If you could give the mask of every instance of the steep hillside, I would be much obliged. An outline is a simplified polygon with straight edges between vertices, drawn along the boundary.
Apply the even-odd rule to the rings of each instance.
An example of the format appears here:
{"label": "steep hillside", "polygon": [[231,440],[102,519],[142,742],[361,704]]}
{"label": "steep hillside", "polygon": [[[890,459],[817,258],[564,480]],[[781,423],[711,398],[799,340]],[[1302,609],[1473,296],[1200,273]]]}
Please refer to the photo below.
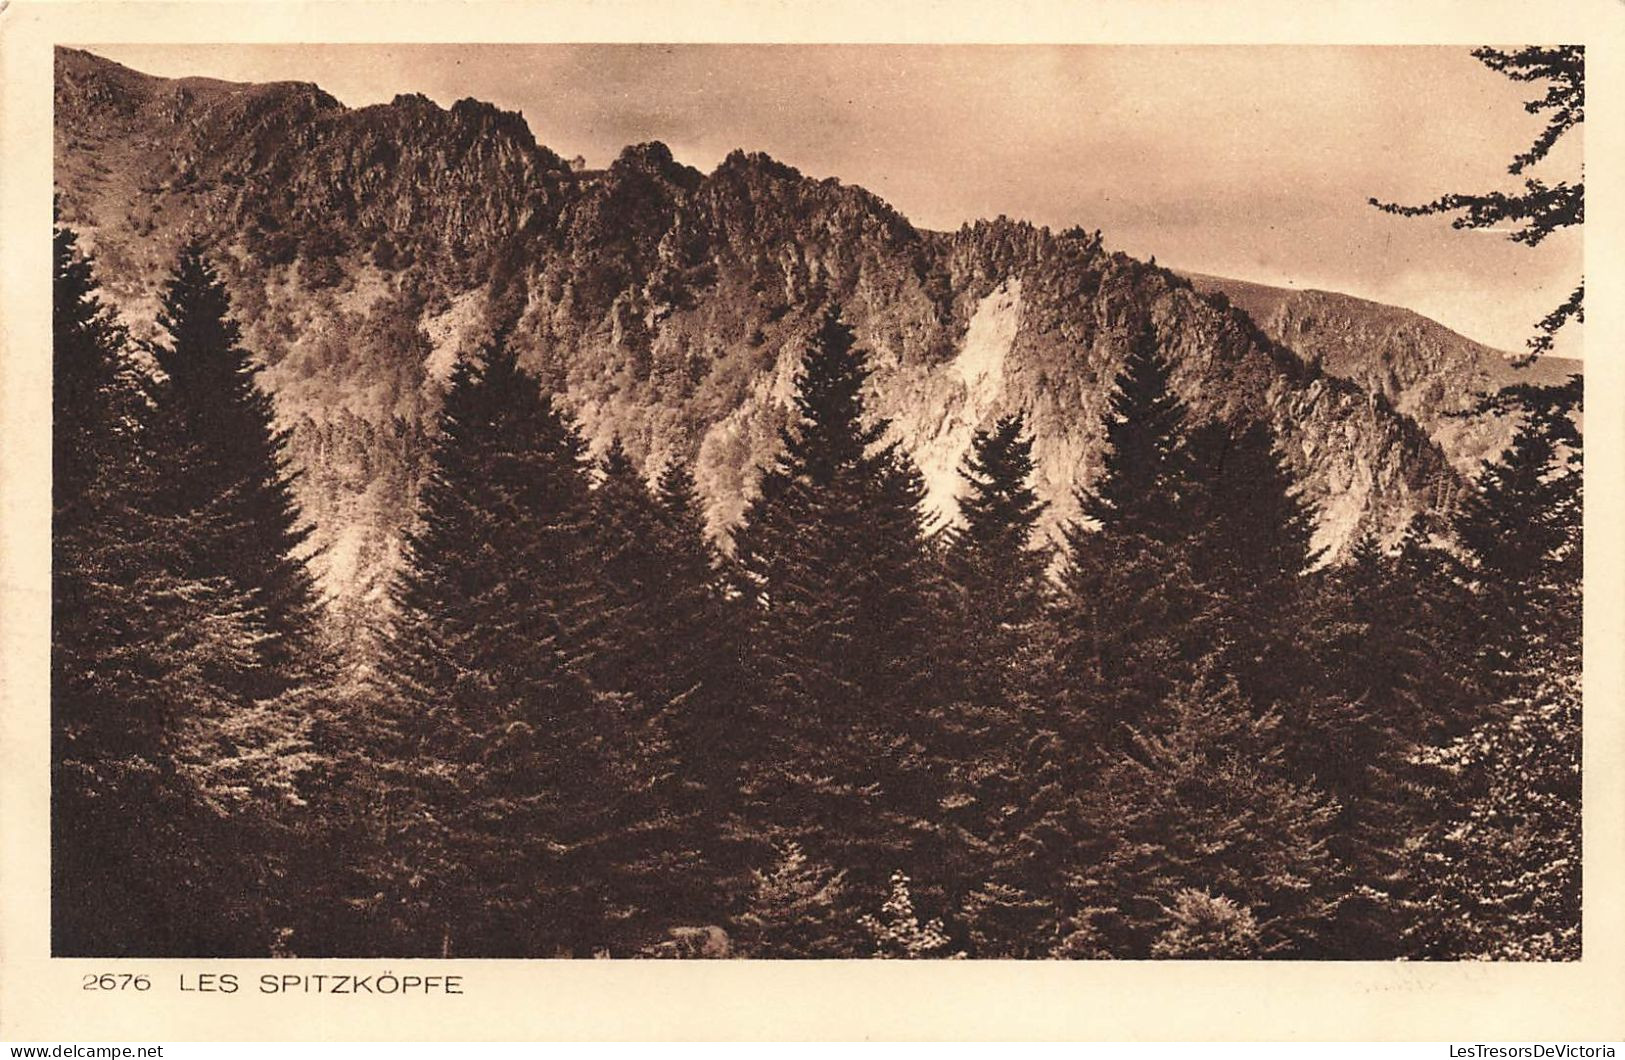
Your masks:
{"label": "steep hillside", "polygon": [[666,459],[694,460],[719,535],[737,518],[784,420],[798,353],[820,297],[836,298],[872,355],[871,404],[926,471],[935,508],[951,517],[957,464],[975,427],[1016,408],[1031,414],[1042,490],[1058,520],[1076,513],[1072,490],[1097,472],[1108,388],[1134,328],[1150,319],[1175,359],[1175,382],[1200,417],[1270,421],[1321,512],[1320,542],[1338,551],[1367,525],[1391,539],[1413,512],[1450,503],[1461,483],[1443,452],[1387,395],[1303,360],[1259,330],[1245,313],[1209,299],[1179,276],[1105,249],[1097,232],[1055,232],[1001,219],[946,234],[921,231],[864,189],[809,178],[764,156],[735,152],[709,175],[678,164],[660,143],[630,147],[604,172],[576,173],[534,139],[519,117],[467,99],[446,111],[419,96],[351,111],[309,84],[240,85],[147,77],[82,52],[58,51],[57,182],[65,220],[87,236],[110,294],[138,334],[150,333],[157,289],[180,243],[196,236],[215,246],[305,475],[302,498],[317,524],[326,584],[344,603],[366,603],[392,564],[441,384],[451,364],[499,326],[575,412],[596,448],[617,433],[649,471]]}
{"label": "steep hillside", "polygon": [[1545,356],[1528,367],[1518,368],[1506,354],[1472,341],[1413,311],[1334,292],[1286,289],[1194,273],[1186,275],[1197,290],[1220,295],[1249,314],[1273,340],[1285,344],[1326,372],[1384,396],[1427,430],[1461,472],[1471,474],[1506,448],[1516,424],[1505,417],[1465,414],[1480,396],[1515,383],[1553,383],[1582,370],[1580,362]]}

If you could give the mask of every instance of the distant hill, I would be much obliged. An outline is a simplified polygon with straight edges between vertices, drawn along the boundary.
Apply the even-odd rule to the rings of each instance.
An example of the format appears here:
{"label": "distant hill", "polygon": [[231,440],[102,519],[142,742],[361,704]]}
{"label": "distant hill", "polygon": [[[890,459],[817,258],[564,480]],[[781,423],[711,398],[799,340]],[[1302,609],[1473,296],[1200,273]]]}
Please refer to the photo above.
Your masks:
{"label": "distant hill", "polygon": [[1333,292],[1288,289],[1196,273],[1184,273],[1198,291],[1220,295],[1249,314],[1271,338],[1287,346],[1328,373],[1384,395],[1402,412],[1422,424],[1459,470],[1469,474],[1504,450],[1516,425],[1503,417],[1458,415],[1481,396],[1515,383],[1555,383],[1583,371],[1581,361],[1544,356],[1525,368],[1514,367],[1510,355],[1475,342],[1411,310]]}

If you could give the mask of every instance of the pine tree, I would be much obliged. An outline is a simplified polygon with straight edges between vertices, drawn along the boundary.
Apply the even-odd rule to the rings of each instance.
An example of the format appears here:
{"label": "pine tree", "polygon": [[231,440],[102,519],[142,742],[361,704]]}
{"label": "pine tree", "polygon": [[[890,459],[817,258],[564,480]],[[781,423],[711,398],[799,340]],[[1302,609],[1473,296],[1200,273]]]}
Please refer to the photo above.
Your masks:
{"label": "pine tree", "polygon": [[1232,683],[1204,677],[1169,696],[1135,733],[1133,752],[1104,764],[1087,794],[1094,834],[1085,838],[1066,888],[1066,907],[1079,941],[1062,947],[1068,955],[1150,956],[1182,922],[1174,913],[1182,894],[1192,888],[1229,901],[1256,921],[1259,957],[1315,954],[1338,903],[1334,863],[1325,846],[1338,808],[1326,795],[1292,778],[1283,755],[1274,714],[1257,714]]}
{"label": "pine tree", "polygon": [[671,632],[661,626],[657,612],[663,600],[668,574],[663,553],[662,512],[618,438],[613,439],[599,465],[600,482],[594,492],[592,537],[596,541],[598,586],[603,604],[595,620],[603,630],[604,649],[594,656],[592,677],[597,686],[637,695],[658,709],[665,709],[684,689],[671,689],[666,679],[670,660],[661,639]]}
{"label": "pine tree", "polygon": [[1171,366],[1159,350],[1155,332],[1148,323],[1139,330],[1116,380],[1106,424],[1107,462],[1093,486],[1079,496],[1084,517],[1120,536],[1140,536],[1163,544],[1187,540],[1193,529],[1192,506],[1197,497],[1194,457],[1188,442],[1188,409],[1171,387]]}
{"label": "pine tree", "polygon": [[1160,353],[1149,324],[1137,336],[1117,381],[1106,426],[1108,449],[1104,465],[1093,486],[1078,497],[1087,521],[1070,524],[1064,532],[1064,562],[1052,620],[1057,626],[1054,665],[1058,671],[1057,730],[1073,729],[1068,742],[1081,747],[1121,742],[1122,727],[1134,724],[1190,670],[1207,642],[1202,627],[1209,596],[1201,589],[1194,545],[1203,494],[1189,440],[1186,407],[1170,387],[1170,367]]}
{"label": "pine tree", "polygon": [[861,392],[867,371],[850,331],[831,310],[825,314],[797,375],[796,423],[782,433],[783,451],[769,470],[735,537],[736,558],[754,604],[750,686],[755,699],[745,791],[758,822],[776,842],[794,841],[848,873],[853,902],[879,897],[894,864],[912,865],[907,850],[928,841],[937,794],[922,757],[931,724],[929,574],[922,524],[923,484],[918,473],[894,446],[881,446],[885,423],[864,424]]}
{"label": "pine tree", "polygon": [[1447,747],[1427,751],[1423,760],[1446,771],[1453,781],[1436,804],[1437,822],[1408,853],[1421,883],[1416,901],[1418,911],[1407,937],[1409,954],[1431,960],[1578,960],[1581,955],[1581,697],[1578,671],[1560,671],[1500,706],[1491,719]]}
{"label": "pine tree", "polygon": [[1259,421],[1235,428],[1215,421],[1192,432],[1191,447],[1201,485],[1195,512],[1193,571],[1208,599],[1207,607],[1222,636],[1217,648],[1220,667],[1236,679],[1247,698],[1265,708],[1296,703],[1313,676],[1305,667],[1303,647],[1294,635],[1303,626],[1303,575],[1324,553],[1311,547],[1315,516],[1281,459],[1271,427]]}
{"label": "pine tree", "polygon": [[1156,335],[1148,324],[1137,333],[1117,379],[1105,428],[1108,452],[1092,487],[1077,497],[1085,518],[1064,528],[1061,572],[1046,617],[1026,650],[1026,680],[1018,698],[1018,731],[1025,735],[1011,811],[1005,814],[993,844],[991,886],[1001,890],[1006,899],[981,912],[1019,911],[1034,900],[1053,911],[1039,922],[1036,935],[1053,955],[1096,953],[1089,928],[1064,891],[1098,825],[1087,796],[1100,770],[1134,750],[1135,732],[1192,669],[1202,652],[1205,598],[1193,569],[1197,508],[1201,495],[1184,404],[1170,388],[1171,368],[1159,352]]}
{"label": "pine tree", "polygon": [[1526,416],[1518,439],[1502,459],[1485,470],[1456,528],[1470,555],[1466,579],[1478,597],[1472,614],[1488,649],[1481,655],[1495,671],[1486,692],[1494,697],[1469,730],[1419,753],[1418,759],[1443,773],[1434,802],[1436,822],[1411,848],[1410,865],[1420,878],[1418,914],[1407,939],[1419,956],[1452,959],[1574,960],[1580,957],[1581,869],[1581,672],[1582,524],[1581,437],[1573,420],[1583,391],[1577,377],[1558,387],[1526,387],[1501,397],[1520,403]]}
{"label": "pine tree", "polygon": [[1455,523],[1456,535],[1469,556],[1467,580],[1478,602],[1474,613],[1483,630],[1484,662],[1491,671],[1505,676],[1520,670],[1520,658],[1540,644],[1578,639],[1576,576],[1580,566],[1580,435],[1571,417],[1582,398],[1577,376],[1563,386],[1524,389],[1518,397],[1525,421],[1507,452],[1483,468]]}
{"label": "pine tree", "polygon": [[712,779],[718,794],[733,792],[738,753],[731,749],[739,708],[737,692],[742,677],[738,647],[740,616],[723,573],[721,559],[707,537],[699,494],[690,467],[676,459],[667,462],[657,479],[655,495],[658,511],[660,550],[665,578],[660,591],[660,626],[677,644],[662,672],[666,699],[686,698],[681,722],[693,741],[692,756],[718,771]]}
{"label": "pine tree", "polygon": [[1304,634],[1306,661],[1316,672],[1283,725],[1286,753],[1296,775],[1312,779],[1340,801],[1339,816],[1329,847],[1343,869],[1348,896],[1326,938],[1327,956],[1354,959],[1388,959],[1398,955],[1407,912],[1408,882],[1401,867],[1402,849],[1413,833],[1418,775],[1409,762],[1419,742],[1433,678],[1408,584],[1396,558],[1384,555],[1369,533],[1357,542],[1347,563],[1314,578]]}
{"label": "pine tree", "polygon": [[1423,742],[1438,744],[1459,735],[1478,721],[1477,706],[1488,692],[1490,682],[1478,656],[1482,646],[1481,631],[1467,618],[1475,612],[1471,587],[1462,558],[1452,550],[1436,516],[1424,515],[1413,519],[1407,526],[1394,561],[1382,619],[1395,636],[1408,635],[1412,647],[1408,660],[1415,665],[1410,683],[1426,709],[1414,715],[1414,731]]}
{"label": "pine tree", "polygon": [[[182,542],[199,524],[178,520],[155,503],[165,484],[156,472],[142,382],[126,355],[124,331],[96,296],[90,261],[77,255],[73,233],[61,228],[55,234],[53,341],[54,419],[52,670],[52,947],[56,955],[262,955],[270,950],[259,820],[227,821],[240,808],[221,795],[222,751],[256,739],[244,730],[259,720],[221,679],[246,666],[261,634],[247,601],[222,579],[200,579],[187,572]],[[261,776],[232,775],[229,790],[260,792]]]}
{"label": "pine tree", "polygon": [[1025,418],[1019,413],[999,419],[991,431],[977,431],[960,474],[969,489],[958,505],[964,525],[951,530],[946,556],[948,576],[954,590],[955,652],[965,670],[963,695],[985,701],[1008,700],[1013,674],[1010,669],[1043,614],[1048,552],[1032,548],[1037,525],[1046,506],[1033,489],[1032,438],[1024,436]]}
{"label": "pine tree", "polygon": [[984,959],[1030,959],[1048,957],[1055,943],[1056,920],[1053,908],[1048,901],[1014,885],[995,881],[983,884],[971,892],[962,904],[961,915],[966,924],[967,940],[973,957]]}
{"label": "pine tree", "polygon": [[922,924],[915,910],[907,875],[897,870],[890,878],[890,891],[879,916],[865,915],[860,922],[873,940],[875,957],[886,959],[916,959],[964,956],[951,953],[951,941],[940,918],[928,920]]}
{"label": "pine tree", "polygon": [[983,955],[1007,953],[1029,941],[1013,934],[1006,922],[1026,918],[1035,899],[1019,886],[1024,875],[1011,855],[1013,809],[1026,798],[1025,748],[1032,736],[1025,707],[1032,705],[1032,670],[1042,656],[1049,552],[1031,547],[1044,506],[1033,488],[1032,440],[1024,434],[1024,417],[1016,413],[975,434],[960,473],[968,488],[959,505],[964,524],[948,531],[943,558],[945,571],[939,656],[946,703],[935,746],[936,772],[947,780],[948,796],[941,803],[940,820],[950,836],[949,861],[937,870],[937,878],[950,889],[967,936],[962,940]]}
{"label": "pine tree", "polygon": [[1315,527],[1315,514],[1281,457],[1273,429],[1261,421],[1233,427],[1215,420],[1192,432],[1191,448],[1202,487],[1195,517],[1201,531],[1200,562],[1204,581],[1217,587],[1233,600],[1251,587],[1257,591],[1276,592],[1293,583],[1325,554],[1311,545]]}
{"label": "pine tree", "polygon": [[655,494],[659,517],[660,550],[665,578],[659,591],[657,624],[667,648],[661,673],[662,695],[677,706],[670,718],[672,736],[686,779],[697,788],[695,796],[712,831],[709,861],[718,881],[712,890],[721,897],[739,891],[733,880],[745,872],[746,849],[730,837],[740,831],[729,823],[737,812],[742,763],[745,670],[743,652],[745,614],[737,596],[731,594],[721,559],[706,535],[699,495],[690,467],[675,459],[668,461],[657,478]]}
{"label": "pine tree", "polygon": [[576,639],[596,603],[587,527],[589,504],[583,444],[570,424],[502,345],[492,345],[481,363],[459,362],[446,395],[431,471],[420,501],[420,525],[407,538],[408,564],[395,590],[397,616],[380,670],[380,695],[399,737],[385,770],[395,831],[389,841],[406,876],[396,915],[421,933],[405,942],[411,952],[491,956],[584,955],[610,941],[615,893],[606,880],[610,823],[624,791],[606,736],[623,723],[623,700],[596,692],[587,681],[595,645]]}
{"label": "pine tree", "polygon": [[1260,938],[1256,920],[1251,912],[1227,898],[1214,896],[1202,890],[1186,888],[1176,892],[1169,914],[1171,923],[1151,946],[1151,957],[1171,959],[1249,959],[1260,955]]}
{"label": "pine tree", "polygon": [[721,919],[727,911],[723,863],[727,860],[717,823],[718,788],[732,780],[726,746],[708,746],[704,737],[717,733],[727,721],[731,692],[718,638],[727,632],[711,596],[713,577],[701,538],[691,538],[685,512],[671,506],[690,502],[670,492],[661,499],[651,493],[618,439],[614,439],[600,463],[601,480],[593,495],[591,534],[595,549],[599,606],[585,635],[597,629],[602,649],[595,653],[589,675],[597,689],[626,695],[628,707],[642,714],[638,744],[627,748],[629,774],[647,778],[626,810],[636,825],[617,848],[626,880],[641,876],[642,903],[679,923],[698,918]]}
{"label": "pine tree", "polygon": [[97,477],[110,475],[115,465],[129,462],[133,456],[132,434],[139,409],[140,390],[124,355],[129,340],[124,328],[96,295],[91,261],[77,252],[76,234],[63,226],[53,232],[54,277],[53,300],[53,493],[58,530],[71,535],[77,526],[94,520],[94,504],[107,499],[107,489],[97,490]]}
{"label": "pine tree", "polygon": [[846,891],[846,873],[810,859],[800,845],[791,841],[774,851],[771,870],[754,870],[745,912],[738,921],[741,955],[769,959],[823,959],[862,956],[860,926],[847,914],[851,904]]}
{"label": "pine tree", "polygon": [[258,366],[242,344],[241,329],[230,314],[230,300],[225,284],[196,241],[185,247],[163,293],[158,323],[169,338],[149,347],[165,378],[154,390],[154,446],[166,488],[161,502],[167,514],[187,525],[184,544],[190,576],[224,579],[256,608],[265,634],[257,649],[258,666],[244,677],[244,690],[261,699],[307,681],[319,668],[318,603],[313,580],[302,558],[310,528],[302,526],[286,456],[288,433],[277,429],[271,399],[257,384]]}

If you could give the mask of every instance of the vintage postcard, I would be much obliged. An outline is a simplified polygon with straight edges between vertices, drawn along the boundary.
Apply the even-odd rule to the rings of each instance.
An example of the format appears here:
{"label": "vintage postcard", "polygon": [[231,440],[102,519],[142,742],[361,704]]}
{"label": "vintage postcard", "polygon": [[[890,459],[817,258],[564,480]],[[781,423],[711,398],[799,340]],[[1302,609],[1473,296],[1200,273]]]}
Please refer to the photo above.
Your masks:
{"label": "vintage postcard", "polygon": [[832,5],[15,3],[0,9],[5,87],[3,453],[4,878],[0,1034],[8,1040],[640,1037],[1610,1039],[1624,1032],[1619,570],[1621,185],[1625,5],[1369,4],[1306,13],[1286,5]]}

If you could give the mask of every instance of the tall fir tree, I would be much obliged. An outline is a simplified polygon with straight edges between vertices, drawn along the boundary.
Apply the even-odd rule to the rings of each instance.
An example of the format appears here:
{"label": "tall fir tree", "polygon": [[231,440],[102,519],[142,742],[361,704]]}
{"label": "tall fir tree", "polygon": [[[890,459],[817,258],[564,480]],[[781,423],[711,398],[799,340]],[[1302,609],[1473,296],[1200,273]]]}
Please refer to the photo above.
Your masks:
{"label": "tall fir tree", "polygon": [[[663,579],[658,593],[656,625],[667,645],[659,678],[661,698],[678,706],[671,714],[672,733],[686,777],[693,785],[709,819],[720,828],[735,810],[740,779],[745,670],[743,645],[746,617],[742,601],[731,592],[722,559],[707,537],[701,500],[692,472],[686,464],[673,458],[662,467],[654,491]],[[744,872],[737,859],[741,852],[717,849],[715,866],[725,872]]]}
{"label": "tall fir tree", "polygon": [[1087,795],[1101,769],[1133,751],[1136,731],[1193,667],[1200,651],[1193,625],[1201,618],[1203,597],[1192,571],[1194,520],[1199,485],[1188,439],[1187,409],[1171,387],[1171,371],[1150,323],[1135,332],[1115,385],[1105,426],[1106,459],[1091,488],[1077,495],[1083,519],[1064,527],[1061,567],[1045,617],[1028,646],[1028,678],[1018,697],[1018,729],[1023,735],[1017,786],[992,847],[994,876],[971,901],[981,919],[1031,926],[1029,939],[989,950],[996,955],[1029,956],[1056,951],[1070,930],[1066,882],[1098,827]]}
{"label": "tall fir tree", "polygon": [[408,563],[395,589],[397,616],[380,668],[381,693],[400,739],[386,768],[396,802],[391,840],[408,880],[399,915],[427,932],[407,944],[416,951],[465,956],[536,956],[600,942],[577,863],[600,838],[601,816],[586,792],[602,786],[607,770],[598,732],[612,713],[587,684],[583,653],[571,639],[593,599],[586,545],[587,491],[583,445],[571,426],[501,345],[484,350],[484,363],[458,362],[446,394],[429,476],[419,499],[419,525],[407,540]]}
{"label": "tall fir tree", "polygon": [[1018,412],[976,433],[960,471],[967,487],[959,503],[963,525],[949,529],[943,555],[945,573],[939,635],[943,640],[941,673],[947,698],[934,756],[950,791],[940,810],[952,858],[937,873],[960,910],[953,922],[963,944],[982,956],[1022,956],[1033,943],[1008,920],[1027,917],[1035,900],[1023,887],[1032,885],[1021,869],[1027,853],[1011,830],[1020,816],[1016,809],[1029,796],[1028,748],[1033,732],[1033,672],[1043,654],[1049,549],[1033,547],[1044,505],[1033,486],[1032,441]]}
{"label": "tall fir tree", "polygon": [[127,355],[124,330],[97,297],[91,263],[77,253],[73,232],[59,227],[54,238],[53,372],[52,739],[52,949],[61,956],[139,956],[264,955],[271,948],[260,821],[247,816],[232,822],[234,791],[261,795],[260,777],[234,775],[225,794],[216,779],[237,760],[241,726],[258,721],[221,678],[248,666],[261,632],[248,601],[221,578],[196,578],[186,567],[182,541],[199,523],[180,520],[157,503],[164,486],[147,421],[146,389]]}
{"label": "tall fir tree", "polygon": [[1202,536],[1199,562],[1204,581],[1221,589],[1232,601],[1247,592],[1280,593],[1322,558],[1325,550],[1312,548],[1316,516],[1281,457],[1273,429],[1263,421],[1233,426],[1214,420],[1192,432],[1191,448],[1202,490],[1194,518]]}
{"label": "tall fir tree", "polygon": [[1133,752],[1108,761],[1088,789],[1088,816],[1095,826],[1065,887],[1066,932],[1056,955],[1132,958],[1178,953],[1177,937],[1189,930],[1174,914],[1187,890],[1204,891],[1233,903],[1256,923],[1256,950],[1228,956],[1281,957],[1316,955],[1337,907],[1336,866],[1326,847],[1337,805],[1323,793],[1291,776],[1276,730],[1277,715],[1259,714],[1228,679],[1204,675],[1165,698],[1135,731]]}
{"label": "tall fir tree", "polygon": [[140,408],[141,391],[125,355],[129,337],[123,327],[97,296],[92,262],[78,252],[76,234],[60,225],[53,232],[53,383],[52,487],[58,536],[71,536],[77,527],[94,521],[96,504],[108,500],[110,487],[98,488],[98,480],[112,475],[116,466],[134,463],[134,433]]}
{"label": "tall fir tree", "polygon": [[1432,822],[1404,853],[1419,882],[1405,939],[1407,956],[1440,960],[1579,960],[1582,955],[1581,687],[1578,669],[1558,666],[1548,675],[1530,674],[1528,683],[1499,705],[1490,718],[1456,741],[1424,752],[1423,761],[1442,770],[1450,780],[1432,806]]}
{"label": "tall fir tree", "polygon": [[777,843],[799,842],[808,854],[846,871],[855,915],[882,900],[891,870],[931,856],[918,849],[929,845],[936,790],[924,767],[924,746],[932,722],[929,568],[921,511],[923,484],[918,472],[894,446],[881,445],[885,422],[864,423],[862,389],[868,370],[849,330],[833,309],[825,312],[796,378],[795,422],[782,433],[783,450],[767,473],[734,538],[737,561],[754,602],[750,687],[755,698],[745,791],[759,825]]}
{"label": "tall fir tree", "polygon": [[1408,852],[1420,880],[1417,917],[1407,938],[1415,955],[1431,958],[1573,960],[1581,956],[1581,606],[1583,593],[1582,442],[1576,421],[1584,389],[1578,376],[1554,387],[1513,387],[1496,398],[1524,413],[1519,436],[1500,460],[1485,469],[1456,526],[1468,554],[1464,579],[1475,595],[1472,617],[1479,633],[1481,666],[1491,671],[1484,704],[1471,728],[1420,756],[1442,772],[1430,826]]}
{"label": "tall fir tree", "polygon": [[381,668],[380,693],[398,734],[395,756],[386,768],[396,830],[389,843],[408,879],[395,915],[430,927],[406,943],[411,951],[486,956],[541,956],[631,952],[664,924],[683,918],[698,851],[688,846],[666,797],[673,780],[673,753],[661,717],[631,694],[596,689],[590,677],[617,648],[606,611],[584,446],[572,425],[499,339],[486,348],[482,363],[460,362],[444,403],[440,434],[396,595],[398,615]]}
{"label": "tall fir tree", "polygon": [[1426,775],[1411,763],[1424,733],[1425,715],[1443,700],[1442,687],[1410,593],[1414,591],[1397,556],[1385,555],[1369,532],[1356,543],[1346,564],[1313,577],[1304,631],[1304,661],[1316,675],[1293,705],[1282,732],[1286,755],[1298,776],[1312,779],[1339,801],[1338,817],[1327,846],[1341,867],[1346,898],[1326,936],[1324,956],[1348,959],[1391,959],[1401,954],[1412,883],[1402,855],[1417,826],[1415,806]]}
{"label": "tall fir tree", "polygon": [[1107,454],[1093,485],[1078,496],[1085,519],[1067,526],[1064,535],[1064,560],[1055,607],[1058,729],[1072,729],[1074,747],[1113,744],[1183,678],[1202,654],[1206,599],[1195,565],[1202,488],[1190,443],[1187,407],[1171,387],[1171,368],[1159,349],[1155,332],[1148,323],[1137,334],[1117,379],[1106,424]]}
{"label": "tall fir tree", "polygon": [[599,482],[592,494],[592,536],[596,544],[597,581],[602,605],[593,619],[603,629],[603,649],[594,656],[592,678],[596,685],[639,696],[659,710],[669,705],[677,694],[667,685],[665,651],[656,638],[670,634],[660,626],[656,613],[661,604],[668,573],[662,552],[662,511],[618,438],[613,440],[599,463]]}
{"label": "tall fir tree", "polygon": [[1486,462],[1456,520],[1455,532],[1469,559],[1465,576],[1478,603],[1474,614],[1482,629],[1484,661],[1489,670],[1515,682],[1522,658],[1535,644],[1578,639],[1578,611],[1573,579],[1580,567],[1581,545],[1576,529],[1580,522],[1580,434],[1574,419],[1582,394],[1578,376],[1553,387],[1523,387],[1505,397],[1520,406],[1523,424],[1508,450],[1493,462]]}
{"label": "tall fir tree", "polygon": [[770,866],[753,870],[743,913],[737,920],[741,956],[769,959],[812,959],[864,956],[861,923],[850,915],[852,904],[846,892],[845,872],[810,859],[798,844],[790,840],[773,852]]}
{"label": "tall fir tree", "polygon": [[1325,554],[1311,545],[1315,524],[1314,512],[1282,460],[1273,430],[1262,421],[1235,426],[1214,420],[1192,431],[1190,443],[1200,490],[1193,510],[1193,573],[1206,597],[1211,626],[1220,634],[1213,646],[1219,667],[1237,681],[1242,693],[1259,708],[1297,709],[1314,676],[1297,633],[1303,628],[1308,604],[1303,576]]}
{"label": "tall fir tree", "polygon": [[1148,322],[1139,329],[1115,381],[1104,432],[1109,456],[1094,484],[1079,497],[1084,516],[1117,536],[1138,536],[1162,543],[1186,541],[1194,530],[1193,507],[1198,498],[1195,459],[1188,437],[1190,429],[1188,408],[1171,386],[1172,367],[1161,351],[1156,332]]}
{"label": "tall fir tree", "polygon": [[1032,438],[1025,434],[1025,417],[1019,413],[999,419],[990,430],[978,430],[960,472],[968,489],[958,503],[963,525],[950,529],[946,553],[947,573],[953,592],[955,654],[966,669],[964,694],[987,701],[1008,701],[1015,674],[1010,670],[1043,614],[1049,551],[1034,547],[1038,522],[1047,506],[1038,496],[1033,484]]}
{"label": "tall fir tree", "polygon": [[258,665],[244,677],[245,690],[262,699],[296,686],[320,671],[319,600],[304,555],[310,529],[301,522],[286,454],[288,433],[277,428],[271,397],[257,384],[258,364],[243,344],[224,281],[198,241],[183,249],[162,295],[158,322],[168,338],[148,347],[164,377],[154,390],[154,445],[165,487],[162,501],[168,514],[189,525],[184,544],[192,576],[224,579],[256,608],[264,633],[256,651]]}
{"label": "tall fir tree", "polygon": [[589,674],[596,689],[625,695],[627,707],[641,715],[642,733],[631,767],[646,780],[627,812],[636,823],[618,848],[625,878],[643,876],[644,902],[676,923],[697,918],[712,922],[728,915],[728,855],[716,814],[722,787],[733,782],[727,745],[708,742],[726,724],[733,692],[721,638],[728,632],[712,594],[714,576],[701,538],[693,536],[681,483],[667,474],[668,493],[653,494],[618,439],[614,439],[600,462],[600,481],[592,496],[592,526],[599,605],[585,634],[600,633]]}

